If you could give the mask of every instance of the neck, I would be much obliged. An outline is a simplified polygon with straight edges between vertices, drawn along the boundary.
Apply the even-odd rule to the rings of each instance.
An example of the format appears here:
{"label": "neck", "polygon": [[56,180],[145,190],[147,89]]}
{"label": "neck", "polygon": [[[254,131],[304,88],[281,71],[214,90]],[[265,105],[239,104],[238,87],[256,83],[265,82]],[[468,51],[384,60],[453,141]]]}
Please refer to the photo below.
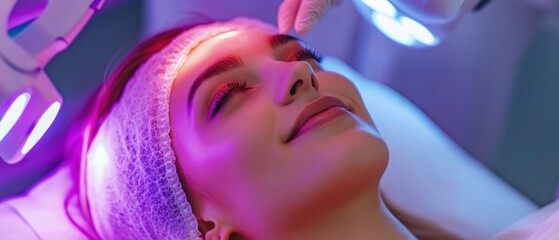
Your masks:
{"label": "neck", "polygon": [[283,239],[386,239],[415,239],[411,233],[390,213],[383,203],[378,192],[374,191],[365,194],[361,197],[357,198],[332,212],[325,213],[311,221],[306,221],[313,223],[305,224],[299,222],[296,228]]}

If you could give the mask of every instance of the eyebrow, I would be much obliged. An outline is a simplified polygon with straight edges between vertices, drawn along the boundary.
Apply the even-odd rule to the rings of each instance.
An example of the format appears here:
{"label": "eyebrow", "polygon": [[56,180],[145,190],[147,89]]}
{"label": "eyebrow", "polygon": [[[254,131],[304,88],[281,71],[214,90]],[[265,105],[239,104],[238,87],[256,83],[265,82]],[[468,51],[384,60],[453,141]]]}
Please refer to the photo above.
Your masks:
{"label": "eyebrow", "polygon": [[244,66],[244,64],[242,60],[239,56],[235,55],[231,55],[219,59],[204,70],[194,81],[189,93],[188,102],[188,106],[190,110],[193,98],[195,93],[202,83],[215,76],[225,72],[240,68]]}
{"label": "eyebrow", "polygon": [[291,41],[302,41],[298,38],[294,37],[290,35],[281,34],[278,34],[268,37],[268,42],[270,46],[274,49],[286,44]]}
{"label": "eyebrow", "polygon": [[[191,88],[189,92],[188,97],[187,104],[189,109],[191,109],[193,99],[196,92],[202,84],[210,78],[225,72],[240,68],[244,66],[242,59],[237,55],[230,55],[219,59],[208,67],[195,79]],[[289,35],[283,34],[276,34],[268,37],[268,43],[272,49],[275,49],[286,44],[291,41],[302,41],[295,37]]]}

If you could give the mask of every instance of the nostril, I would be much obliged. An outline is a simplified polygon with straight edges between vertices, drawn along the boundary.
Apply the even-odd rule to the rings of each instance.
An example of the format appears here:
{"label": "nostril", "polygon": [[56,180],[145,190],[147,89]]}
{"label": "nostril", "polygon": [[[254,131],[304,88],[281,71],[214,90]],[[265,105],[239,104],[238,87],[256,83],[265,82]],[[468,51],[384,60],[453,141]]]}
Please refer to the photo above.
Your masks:
{"label": "nostril", "polygon": [[295,83],[290,90],[290,95],[293,96],[297,91],[297,90],[300,86],[301,84],[302,86],[303,82],[301,79],[298,79]]}

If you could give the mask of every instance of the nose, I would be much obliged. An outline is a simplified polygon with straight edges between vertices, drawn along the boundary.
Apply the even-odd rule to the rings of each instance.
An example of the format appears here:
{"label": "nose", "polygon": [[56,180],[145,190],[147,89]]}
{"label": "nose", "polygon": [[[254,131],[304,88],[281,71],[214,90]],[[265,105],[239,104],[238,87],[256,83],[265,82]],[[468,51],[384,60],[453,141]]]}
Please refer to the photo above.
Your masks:
{"label": "nose", "polygon": [[279,105],[286,105],[292,102],[299,97],[306,95],[310,95],[318,92],[319,82],[310,64],[304,61],[296,61],[294,62],[283,62],[284,66],[282,67],[285,74],[278,79],[278,85],[274,94],[275,102]]}

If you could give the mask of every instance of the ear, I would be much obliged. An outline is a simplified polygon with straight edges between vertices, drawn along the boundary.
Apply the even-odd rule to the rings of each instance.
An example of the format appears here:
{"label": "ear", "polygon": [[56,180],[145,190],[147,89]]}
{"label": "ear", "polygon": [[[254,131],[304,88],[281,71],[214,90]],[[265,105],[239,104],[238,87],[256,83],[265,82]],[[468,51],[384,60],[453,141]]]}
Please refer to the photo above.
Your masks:
{"label": "ear", "polygon": [[227,224],[223,224],[223,223],[198,219],[198,223],[200,232],[202,233],[202,237],[206,240],[224,240],[237,239],[238,234],[236,234],[232,227]]}
{"label": "ear", "polygon": [[193,212],[196,217],[198,224],[198,229],[202,235],[202,238],[206,240],[240,240],[245,238],[241,236],[238,232],[238,230],[235,226],[235,224],[228,220],[227,215],[222,214],[223,210],[215,204],[210,201],[193,201],[191,206],[193,207]]}

